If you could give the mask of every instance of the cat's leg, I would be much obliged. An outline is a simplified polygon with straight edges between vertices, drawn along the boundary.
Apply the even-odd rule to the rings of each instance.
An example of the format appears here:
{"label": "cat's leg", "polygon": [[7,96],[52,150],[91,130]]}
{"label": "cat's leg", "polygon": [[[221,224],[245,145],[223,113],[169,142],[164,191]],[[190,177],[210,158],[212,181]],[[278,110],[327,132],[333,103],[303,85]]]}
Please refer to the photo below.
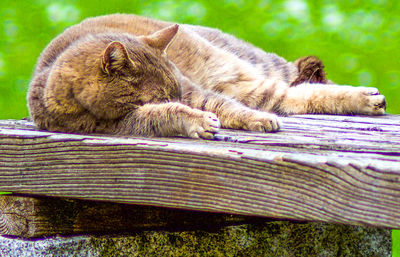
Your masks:
{"label": "cat's leg", "polygon": [[[194,138],[201,138],[212,139],[214,134],[219,131],[220,123],[215,114],[194,109],[183,104],[175,102],[157,103],[150,103],[141,105],[128,109],[130,105],[121,106],[119,99],[113,99],[107,101],[102,94],[98,94],[96,98],[89,97],[94,94],[80,95],[76,96],[68,101],[64,101],[65,105],[42,105],[49,119],[40,122],[42,128],[54,131],[89,133],[100,133],[130,135],[155,136],[171,136],[182,135]],[[44,98],[43,92],[31,90],[29,98],[39,97]],[[55,103],[53,94],[48,96],[48,102]]]}
{"label": "cat's leg", "polygon": [[332,114],[350,114],[373,115],[384,115],[386,108],[386,103],[385,98],[376,88],[368,87],[358,87],[329,84],[312,84],[304,83],[294,87],[290,87],[275,97],[275,101],[273,103],[269,103],[267,110],[271,110],[280,114],[303,114],[307,113]]}
{"label": "cat's leg", "polygon": [[151,104],[143,105],[131,112],[122,119],[114,132],[118,134],[156,136],[171,136],[182,135],[194,138],[212,139],[214,134],[218,132],[220,125],[219,121],[215,114],[195,109],[180,103],[172,102],[167,103]]}
{"label": "cat's leg", "polygon": [[186,104],[194,108],[215,113],[220,120],[222,127],[226,128],[250,130],[250,131],[271,132],[279,130],[281,126],[279,119],[276,115],[269,113],[255,110],[245,106],[233,99],[208,90],[203,90],[193,84],[187,79],[183,84],[183,94],[182,101]]}

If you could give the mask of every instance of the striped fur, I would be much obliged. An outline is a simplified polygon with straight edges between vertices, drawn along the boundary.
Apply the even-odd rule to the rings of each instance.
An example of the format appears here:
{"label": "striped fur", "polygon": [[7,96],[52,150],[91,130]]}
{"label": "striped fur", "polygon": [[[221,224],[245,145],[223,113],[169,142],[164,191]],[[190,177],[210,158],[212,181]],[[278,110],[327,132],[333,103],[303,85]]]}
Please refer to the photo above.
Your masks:
{"label": "striped fur", "polygon": [[197,138],[213,138],[219,127],[257,131],[278,131],[280,126],[277,116],[271,112],[282,115],[302,113],[363,114],[379,115],[385,112],[385,98],[374,88],[339,86],[327,81],[322,62],[316,57],[303,57],[292,63],[274,54],[267,53],[243,41],[214,29],[190,25],[179,25],[133,15],[118,14],[91,18],[69,28],[53,40],[45,49],[39,58],[28,92],[28,104],[31,116],[39,128],[64,132],[131,134],[151,136],[168,136],[181,135]]}

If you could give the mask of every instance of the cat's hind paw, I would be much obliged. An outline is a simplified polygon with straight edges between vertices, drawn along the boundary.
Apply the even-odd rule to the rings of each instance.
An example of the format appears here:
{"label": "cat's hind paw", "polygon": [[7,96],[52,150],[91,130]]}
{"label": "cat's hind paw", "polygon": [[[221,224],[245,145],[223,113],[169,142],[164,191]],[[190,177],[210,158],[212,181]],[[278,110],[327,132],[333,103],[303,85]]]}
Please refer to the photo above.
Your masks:
{"label": "cat's hind paw", "polygon": [[360,94],[360,98],[362,102],[362,103],[360,107],[360,112],[361,114],[372,115],[381,115],[385,114],[386,108],[386,103],[385,96],[381,95],[378,90],[378,89],[371,87],[358,87]]}

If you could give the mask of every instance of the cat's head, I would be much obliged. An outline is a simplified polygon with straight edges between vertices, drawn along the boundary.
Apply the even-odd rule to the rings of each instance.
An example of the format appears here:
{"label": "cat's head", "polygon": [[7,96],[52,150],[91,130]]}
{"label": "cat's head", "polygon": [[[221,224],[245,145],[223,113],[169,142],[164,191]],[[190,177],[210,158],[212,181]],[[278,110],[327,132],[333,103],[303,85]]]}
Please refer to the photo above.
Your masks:
{"label": "cat's head", "polygon": [[89,35],[77,41],[64,51],[58,58],[49,76],[45,91],[46,105],[52,113],[80,113],[86,109],[96,110],[95,116],[113,119],[121,117],[136,108],[147,103],[158,103],[179,100],[181,96],[181,85],[179,81],[180,75],[173,64],[168,60],[165,52],[178,30],[178,25],[173,25],[147,36],[136,37],[127,33],[109,32]]}
{"label": "cat's head", "polygon": [[126,34],[118,36],[120,40],[114,40],[107,45],[102,54],[101,61],[102,83],[107,83],[109,88],[117,88],[123,96],[130,94],[130,101],[134,104],[139,105],[151,102],[162,102],[179,99],[181,96],[181,89],[175,67],[168,59],[166,55],[166,50],[178,31],[178,25],[173,25],[146,36],[136,37]]}

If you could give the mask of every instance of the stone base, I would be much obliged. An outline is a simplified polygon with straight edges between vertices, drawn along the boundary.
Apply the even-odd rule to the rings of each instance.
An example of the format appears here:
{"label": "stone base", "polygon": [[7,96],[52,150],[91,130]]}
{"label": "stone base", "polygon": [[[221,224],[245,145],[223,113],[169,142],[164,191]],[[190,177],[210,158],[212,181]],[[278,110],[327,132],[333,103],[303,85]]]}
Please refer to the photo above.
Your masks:
{"label": "stone base", "polygon": [[166,231],[144,231],[129,235],[107,236],[87,236],[59,237],[31,240],[0,237],[0,256],[20,257],[25,256],[391,256],[391,231],[387,229],[381,229],[368,227],[314,223],[301,223],[281,221],[255,224],[249,224],[226,227],[215,231],[182,231],[178,232]]}

